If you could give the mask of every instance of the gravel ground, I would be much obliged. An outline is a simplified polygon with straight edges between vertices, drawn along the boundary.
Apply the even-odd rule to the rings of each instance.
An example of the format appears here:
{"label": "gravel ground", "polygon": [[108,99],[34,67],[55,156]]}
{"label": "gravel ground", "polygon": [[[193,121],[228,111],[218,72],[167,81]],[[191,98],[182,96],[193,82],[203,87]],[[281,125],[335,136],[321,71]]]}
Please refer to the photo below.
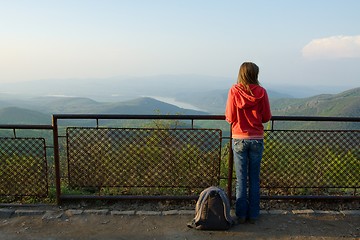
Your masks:
{"label": "gravel ground", "polygon": [[113,239],[193,239],[197,240],[218,239],[324,239],[360,239],[360,213],[358,201],[342,203],[310,203],[282,202],[274,201],[262,206],[262,213],[260,219],[254,224],[247,223],[234,226],[229,231],[201,231],[193,229],[187,227],[187,223],[194,217],[194,202],[187,203],[161,202],[146,203],[142,202],[100,203],[85,203],[69,204],[61,206],[15,207],[0,208],[0,240],[24,239],[58,240],[67,239],[100,239],[104,240]]}
{"label": "gravel ground", "polygon": [[153,212],[142,211],[141,214],[121,214],[113,215],[109,214],[83,213],[76,215],[69,215],[56,212],[53,218],[41,216],[20,216],[1,219],[0,228],[0,239],[4,240],[33,239],[45,240],[82,239],[100,239],[104,240],[115,239],[191,239],[198,240],[221,239],[334,239],[360,239],[360,214],[345,215],[340,213],[288,213],[282,212],[262,214],[259,220],[254,224],[247,223],[234,226],[229,231],[201,231],[189,228],[185,224],[192,219],[193,215],[187,214],[180,214],[158,215]]}

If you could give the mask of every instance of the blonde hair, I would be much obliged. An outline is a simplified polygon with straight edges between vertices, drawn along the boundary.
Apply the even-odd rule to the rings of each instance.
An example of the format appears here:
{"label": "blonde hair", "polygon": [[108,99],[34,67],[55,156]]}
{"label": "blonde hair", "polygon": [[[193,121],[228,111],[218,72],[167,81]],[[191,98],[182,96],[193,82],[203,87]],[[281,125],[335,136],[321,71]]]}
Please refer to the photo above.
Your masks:
{"label": "blonde hair", "polygon": [[237,82],[240,84],[249,92],[253,95],[250,89],[249,84],[253,84],[260,85],[259,81],[258,80],[259,68],[255,63],[251,62],[244,62],[240,67]]}

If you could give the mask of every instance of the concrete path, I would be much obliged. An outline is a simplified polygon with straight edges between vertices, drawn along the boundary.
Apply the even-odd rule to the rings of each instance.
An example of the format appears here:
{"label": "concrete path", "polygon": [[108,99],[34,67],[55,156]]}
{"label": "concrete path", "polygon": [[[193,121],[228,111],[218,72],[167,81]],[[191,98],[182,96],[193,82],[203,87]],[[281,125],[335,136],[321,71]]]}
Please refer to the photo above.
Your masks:
{"label": "concrete path", "polygon": [[103,209],[88,209],[84,210],[74,209],[63,210],[55,207],[54,208],[20,209],[0,208],[0,240],[27,239],[45,239],[49,240],[64,239],[100,239],[104,240],[113,239],[193,239],[197,240],[220,239],[360,239],[360,210],[344,211],[331,211],[301,210],[285,211],[281,210],[263,211],[259,220],[254,224],[247,223],[234,226],[229,231],[201,231],[189,228],[185,225],[195,216],[193,210],[141,211],[132,210],[122,211]]}

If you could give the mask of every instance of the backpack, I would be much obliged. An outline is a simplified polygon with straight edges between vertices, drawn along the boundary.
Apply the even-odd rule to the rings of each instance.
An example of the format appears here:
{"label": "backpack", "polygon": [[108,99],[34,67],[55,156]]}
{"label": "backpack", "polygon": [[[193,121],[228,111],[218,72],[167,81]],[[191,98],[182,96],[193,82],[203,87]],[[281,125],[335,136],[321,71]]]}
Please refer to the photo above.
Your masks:
{"label": "backpack", "polygon": [[213,186],[203,190],[200,194],[199,198],[196,204],[195,212],[195,216],[193,220],[189,224],[188,222],[188,227],[197,229],[202,230],[226,230],[230,228],[233,224],[233,220],[230,214],[230,203],[226,193],[221,189],[217,187]]}

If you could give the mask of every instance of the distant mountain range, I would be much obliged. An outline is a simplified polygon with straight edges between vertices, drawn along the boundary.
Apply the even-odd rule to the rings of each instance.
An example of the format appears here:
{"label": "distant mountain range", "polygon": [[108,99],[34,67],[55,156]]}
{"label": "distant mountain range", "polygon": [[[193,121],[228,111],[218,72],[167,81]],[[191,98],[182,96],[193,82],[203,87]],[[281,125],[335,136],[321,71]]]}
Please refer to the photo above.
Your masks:
{"label": "distant mountain range", "polygon": [[360,88],[356,88],[337,94],[324,94],[302,99],[296,99],[292,98],[288,99],[272,99],[271,102],[272,107],[272,111],[274,115],[289,115],[312,116],[331,116],[338,117],[336,116],[351,117],[360,117]]}
{"label": "distant mountain range", "polygon": [[[43,80],[18,83],[2,83],[0,95],[0,124],[10,123],[43,124],[51,124],[51,114],[58,113],[84,113],[109,114],[223,114],[227,98],[228,89],[234,83],[233,79],[195,75],[162,75],[150,77],[121,77],[102,79],[71,79]],[[327,116],[347,116],[360,117],[360,88],[351,89],[337,94],[324,94],[298,98],[291,93],[303,91],[308,94],[316,89],[307,87],[288,87],[281,85],[282,92],[274,91],[271,87],[267,87],[273,115]],[[319,91],[320,87],[315,90]]]}
{"label": "distant mountain range", "polygon": [[[227,97],[227,90],[215,90],[201,92],[184,94],[176,96],[176,101],[185,102],[205,111],[202,111],[184,108],[148,97],[141,97],[130,100],[114,102],[100,102],[89,98],[77,97],[36,97],[24,99],[17,99],[4,94],[0,95],[0,124],[51,124],[51,114],[62,113],[82,113],[105,114],[191,114],[199,115],[206,114],[223,114]],[[273,115],[319,116],[331,116],[360,117],[360,88],[356,88],[337,94],[327,94],[319,95],[307,98],[289,98],[284,95],[269,91],[271,106]]]}
{"label": "distant mountain range", "polygon": [[[272,112],[273,115],[283,115],[316,116],[335,116],[360,117],[360,88],[356,88],[337,94],[324,94],[306,98],[294,98],[269,90],[268,93],[270,100]],[[200,108],[208,111],[212,113],[223,114],[226,103],[228,90],[215,90],[213,91],[205,92],[194,94],[184,94],[177,97],[178,100],[183,101],[187,101]]]}
{"label": "distant mountain range", "polygon": [[20,104],[24,107],[12,106],[8,103],[0,102],[0,124],[51,124],[51,114],[123,114],[143,114],[147,115],[164,114],[202,115],[209,113],[189,109],[185,109],[147,97],[139,98],[132,100],[121,102],[97,102],[91,99],[74,97],[45,97],[41,98],[36,98],[32,100],[28,100],[22,104],[20,100],[16,104]]}

